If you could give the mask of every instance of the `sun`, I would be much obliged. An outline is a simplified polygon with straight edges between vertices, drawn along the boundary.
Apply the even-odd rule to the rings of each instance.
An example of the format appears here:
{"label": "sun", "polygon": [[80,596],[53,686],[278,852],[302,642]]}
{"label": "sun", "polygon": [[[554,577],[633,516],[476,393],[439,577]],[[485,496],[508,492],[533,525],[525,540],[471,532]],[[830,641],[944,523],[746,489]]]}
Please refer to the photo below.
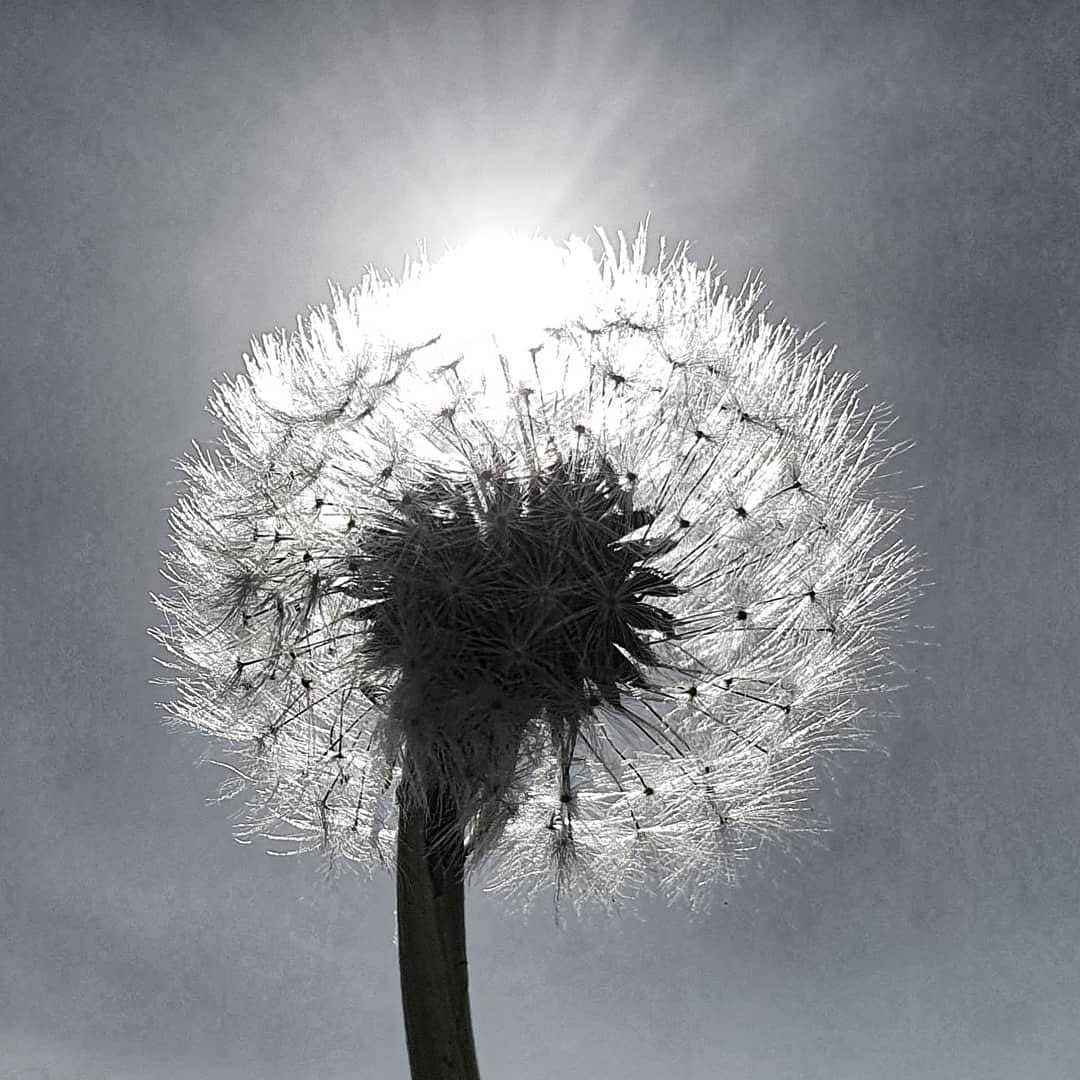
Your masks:
{"label": "sun", "polygon": [[559,246],[551,240],[519,232],[493,230],[479,233],[461,245],[447,251],[432,268],[431,282],[441,321],[447,334],[461,341],[462,347],[492,345],[505,354],[526,351],[542,341],[548,328],[562,324],[571,309],[580,311],[583,295],[587,296],[600,285],[594,260],[584,243]]}
{"label": "sun", "polygon": [[551,331],[579,319],[591,320],[601,303],[602,279],[594,255],[584,240],[573,238],[561,245],[539,236],[509,231],[485,231],[446,251],[436,259],[424,258],[415,274],[409,275],[395,302],[393,321],[423,347],[417,350],[398,387],[426,415],[435,415],[461,404],[464,392],[474,413],[499,428],[509,415],[507,401],[527,385],[535,388],[542,368],[548,381],[556,381],[565,392],[580,389],[587,367],[564,370],[565,360]]}

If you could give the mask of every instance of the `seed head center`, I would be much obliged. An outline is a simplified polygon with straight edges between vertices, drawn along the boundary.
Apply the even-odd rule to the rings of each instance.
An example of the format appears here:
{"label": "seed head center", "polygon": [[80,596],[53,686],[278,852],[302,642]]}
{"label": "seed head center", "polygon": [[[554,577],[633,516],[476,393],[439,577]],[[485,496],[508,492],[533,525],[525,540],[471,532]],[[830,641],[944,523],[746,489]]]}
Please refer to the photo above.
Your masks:
{"label": "seed head center", "polygon": [[371,624],[370,647],[379,666],[403,674],[404,657],[416,656],[429,689],[451,699],[483,681],[523,703],[535,714],[570,710],[579,715],[595,691],[614,702],[622,689],[647,685],[646,670],[656,659],[644,631],[669,631],[675,621],[667,610],[649,601],[678,594],[671,577],[649,563],[657,548],[626,537],[655,516],[645,508],[634,509],[612,466],[601,457],[586,459],[571,457],[528,478],[486,469],[483,485],[440,477],[411,489],[407,515],[386,518],[367,537],[368,557],[355,562],[362,569],[353,584],[357,594],[378,600],[364,611]]}

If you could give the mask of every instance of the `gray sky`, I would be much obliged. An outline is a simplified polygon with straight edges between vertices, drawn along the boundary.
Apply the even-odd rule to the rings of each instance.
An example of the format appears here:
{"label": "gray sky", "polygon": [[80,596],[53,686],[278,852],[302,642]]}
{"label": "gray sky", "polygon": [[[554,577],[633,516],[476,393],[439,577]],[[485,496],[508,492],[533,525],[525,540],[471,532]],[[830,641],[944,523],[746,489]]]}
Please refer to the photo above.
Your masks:
{"label": "gray sky", "polygon": [[1080,1053],[1080,935],[1076,693],[1080,500],[1078,193],[1080,17],[1071,3],[694,2],[486,3],[7,3],[0,14],[0,722],[0,1077],[11,1080],[223,1080],[406,1076],[389,878],[322,882],[315,860],[274,859],[230,839],[228,806],[206,804],[221,777],[194,764],[204,742],[160,726],[147,626],[174,488],[172,460],[214,430],[202,410],[212,379],[237,369],[249,336],[283,324],[373,263],[397,269],[421,237],[435,250],[489,227],[535,228],[557,238],[599,225],[633,229],[640,218],[727,269],[733,283],[762,268],[776,315],[812,327],[901,415],[897,436],[918,440],[902,467],[915,492],[905,536],[921,546],[936,585],[916,614],[935,646],[906,652],[910,683],[880,737],[891,753],[852,760],[822,801],[835,825],[824,846],[764,864],[701,919],[658,904],[556,930],[543,906],[527,918],[474,890],[469,897],[474,1020],[484,1076],[786,1080],[1070,1078]]}

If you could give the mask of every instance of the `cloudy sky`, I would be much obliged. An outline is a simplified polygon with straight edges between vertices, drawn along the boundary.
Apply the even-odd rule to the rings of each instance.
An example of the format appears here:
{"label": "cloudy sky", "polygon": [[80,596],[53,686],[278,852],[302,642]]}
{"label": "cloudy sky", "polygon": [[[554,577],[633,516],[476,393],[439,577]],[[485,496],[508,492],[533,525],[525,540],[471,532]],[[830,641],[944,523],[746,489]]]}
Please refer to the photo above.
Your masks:
{"label": "cloudy sky", "polygon": [[390,879],[322,881],[315,860],[275,859],[231,840],[228,807],[207,803],[219,783],[198,736],[165,731],[155,710],[150,622],[177,456],[215,431],[202,409],[212,380],[237,369],[250,336],[285,324],[371,263],[396,269],[422,238],[434,249],[504,226],[563,236],[651,223],[741,279],[762,269],[776,315],[813,328],[899,413],[911,507],[905,535],[923,549],[935,587],[918,609],[907,682],[879,736],[889,752],[855,760],[821,799],[835,826],[823,846],[761,865],[702,918],[658,904],[558,929],[542,906],[527,918],[474,889],[468,900],[474,1023],[485,1077],[769,1080],[1070,1078],[1080,1053],[1080,904],[1077,687],[1080,526],[1079,16],[1071,2],[592,0],[588,3],[7,1],[0,12],[0,1070],[3,1080],[405,1079]]}

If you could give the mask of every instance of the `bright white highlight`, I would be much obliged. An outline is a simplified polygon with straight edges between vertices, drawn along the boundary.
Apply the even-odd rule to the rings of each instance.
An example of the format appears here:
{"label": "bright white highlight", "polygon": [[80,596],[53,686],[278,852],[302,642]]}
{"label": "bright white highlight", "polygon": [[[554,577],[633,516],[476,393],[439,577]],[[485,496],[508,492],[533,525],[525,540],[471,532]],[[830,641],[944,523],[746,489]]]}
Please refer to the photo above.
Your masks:
{"label": "bright white highlight", "polygon": [[[589,326],[599,323],[606,296],[603,279],[591,250],[580,238],[560,246],[548,239],[514,232],[484,233],[429,263],[425,261],[410,267],[387,312],[390,339],[423,343],[414,360],[402,373],[399,385],[402,399],[431,414],[466,404],[475,419],[498,429],[509,415],[508,405],[522,389],[537,387],[539,363],[550,371],[555,351],[549,345],[542,358],[537,357],[553,329],[574,323]],[[589,365],[563,365],[546,380],[564,395],[581,393],[588,387]],[[446,460],[439,447],[433,443],[426,452],[433,459]]]}
{"label": "bright white highlight", "polygon": [[547,329],[563,324],[572,312],[579,316],[594,298],[601,283],[595,262],[584,246],[559,247],[549,240],[517,233],[488,233],[444,254],[435,264],[426,281],[434,312],[438,312],[448,343],[464,348],[491,345],[509,355],[542,343]]}

